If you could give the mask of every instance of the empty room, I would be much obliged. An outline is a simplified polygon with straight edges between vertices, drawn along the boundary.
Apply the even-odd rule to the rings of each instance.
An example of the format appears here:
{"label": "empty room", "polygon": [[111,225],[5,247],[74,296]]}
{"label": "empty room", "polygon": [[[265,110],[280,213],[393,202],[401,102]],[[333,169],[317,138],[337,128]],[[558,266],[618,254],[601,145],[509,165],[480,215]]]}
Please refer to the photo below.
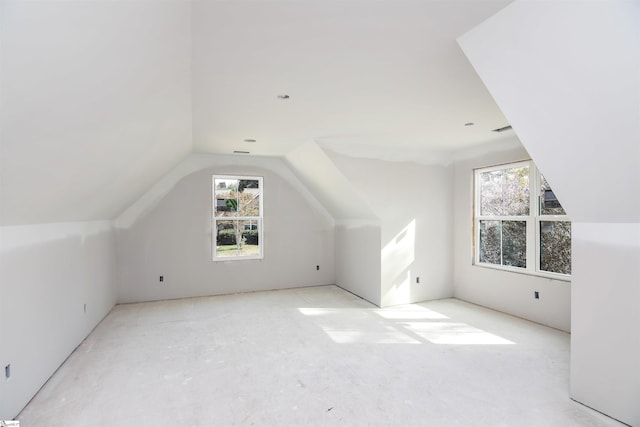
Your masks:
{"label": "empty room", "polygon": [[0,425],[27,426],[331,426],[640,426],[640,3],[635,0],[588,1],[482,0],[0,0]]}

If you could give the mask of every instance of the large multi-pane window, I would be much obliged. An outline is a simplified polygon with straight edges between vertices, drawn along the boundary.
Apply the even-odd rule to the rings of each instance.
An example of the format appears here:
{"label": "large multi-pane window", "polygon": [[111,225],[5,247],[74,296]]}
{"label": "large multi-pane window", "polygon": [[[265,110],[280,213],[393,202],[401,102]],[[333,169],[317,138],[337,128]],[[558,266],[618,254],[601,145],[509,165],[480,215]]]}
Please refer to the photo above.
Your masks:
{"label": "large multi-pane window", "polygon": [[571,223],[548,183],[531,161],[527,161],[475,170],[475,261],[477,265],[487,266],[534,274],[547,275],[557,277],[568,277],[571,273]]}
{"label": "large multi-pane window", "polygon": [[233,176],[223,176],[213,175],[213,260],[255,259],[263,258],[262,233],[262,220],[263,216],[262,197],[262,177]]}

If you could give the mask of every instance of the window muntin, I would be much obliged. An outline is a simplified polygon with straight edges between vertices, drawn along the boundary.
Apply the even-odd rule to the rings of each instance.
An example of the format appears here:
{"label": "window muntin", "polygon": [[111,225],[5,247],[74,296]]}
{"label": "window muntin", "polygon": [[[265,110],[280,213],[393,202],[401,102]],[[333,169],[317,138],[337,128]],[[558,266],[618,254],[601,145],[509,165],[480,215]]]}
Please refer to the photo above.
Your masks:
{"label": "window muntin", "polygon": [[262,230],[263,211],[262,198],[262,177],[232,176],[213,175],[212,179],[213,197],[213,259],[218,260],[263,259]]}
{"label": "window muntin", "polygon": [[531,161],[475,170],[475,183],[475,264],[521,272],[567,279],[571,273],[571,224],[550,186]]}

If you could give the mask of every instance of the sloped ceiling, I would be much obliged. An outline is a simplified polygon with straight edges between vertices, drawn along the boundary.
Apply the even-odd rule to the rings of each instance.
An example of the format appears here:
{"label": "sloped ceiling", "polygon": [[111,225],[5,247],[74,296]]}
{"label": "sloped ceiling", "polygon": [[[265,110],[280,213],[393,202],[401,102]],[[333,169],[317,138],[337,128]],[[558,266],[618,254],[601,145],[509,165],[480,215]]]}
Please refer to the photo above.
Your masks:
{"label": "sloped ceiling", "polygon": [[[502,135],[490,131],[507,123],[455,42],[455,38],[507,5],[510,0],[408,1],[381,2],[308,0],[292,1],[131,0],[113,1],[34,1],[0,0],[0,156],[1,192],[0,221],[2,225],[113,219],[190,152],[229,154],[238,149],[252,154],[282,156],[311,140],[345,154],[395,158],[404,151],[413,160],[419,153],[449,151],[499,139]],[[278,94],[289,94],[289,100],[278,99]]]}
{"label": "sloped ceiling", "polygon": [[327,153],[314,142],[310,141],[297,147],[286,155],[285,159],[296,175],[330,213],[334,219],[339,221],[352,220],[357,220],[369,222],[379,222],[379,219],[363,197],[337,168],[334,162],[328,157]]}
{"label": "sloped ceiling", "polygon": [[[504,110],[527,151],[550,182],[572,221],[591,223],[640,223],[640,175],[638,168],[640,157],[640,1],[580,2],[557,2],[545,3],[522,1],[514,3],[460,38],[460,44],[478,72]],[[517,38],[508,36],[517,33]]]}
{"label": "sloped ceiling", "polygon": [[105,219],[113,218],[181,158],[192,150],[190,65],[191,59],[190,8],[188,3],[172,2],[147,2],[7,1],[1,5],[2,75],[2,109],[0,127],[2,142],[2,224],[16,224]]}

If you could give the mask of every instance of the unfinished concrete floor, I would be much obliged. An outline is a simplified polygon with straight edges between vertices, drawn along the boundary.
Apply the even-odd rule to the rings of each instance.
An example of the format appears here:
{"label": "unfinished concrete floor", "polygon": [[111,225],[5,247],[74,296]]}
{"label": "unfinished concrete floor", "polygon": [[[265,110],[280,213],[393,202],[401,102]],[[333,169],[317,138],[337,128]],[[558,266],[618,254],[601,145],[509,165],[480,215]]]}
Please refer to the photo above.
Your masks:
{"label": "unfinished concrete floor", "polygon": [[22,426],[304,426],[313,425],[388,426],[622,426],[617,422],[570,400],[568,393],[569,334],[453,299],[380,309],[334,286],[122,305],[116,306],[47,383],[18,417]]}

